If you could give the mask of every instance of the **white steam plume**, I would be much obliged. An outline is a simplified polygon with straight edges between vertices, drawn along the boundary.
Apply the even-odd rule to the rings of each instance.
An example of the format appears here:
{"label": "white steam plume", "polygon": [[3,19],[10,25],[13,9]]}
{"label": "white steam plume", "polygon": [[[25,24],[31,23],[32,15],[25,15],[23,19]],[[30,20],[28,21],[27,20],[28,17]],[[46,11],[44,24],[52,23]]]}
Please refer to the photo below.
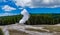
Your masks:
{"label": "white steam plume", "polygon": [[29,14],[27,10],[25,9],[20,13],[24,16],[23,17],[19,22],[20,23],[25,23],[29,18]]}

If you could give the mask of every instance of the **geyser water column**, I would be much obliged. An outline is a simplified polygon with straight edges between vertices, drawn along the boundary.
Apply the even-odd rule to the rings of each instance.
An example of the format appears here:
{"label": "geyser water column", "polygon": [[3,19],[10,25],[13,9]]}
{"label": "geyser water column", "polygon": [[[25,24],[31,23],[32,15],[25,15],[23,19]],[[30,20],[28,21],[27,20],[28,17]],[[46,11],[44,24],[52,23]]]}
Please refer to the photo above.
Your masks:
{"label": "geyser water column", "polygon": [[31,0],[13,0],[17,3],[15,3],[17,7],[20,6],[22,7],[23,11],[21,11],[21,15],[23,15],[22,19],[18,22],[21,24],[24,24],[29,18],[29,14],[27,10],[24,8],[30,4],[27,4],[31,2]]}
{"label": "geyser water column", "polygon": [[25,8],[21,13],[21,15],[23,15],[22,19],[18,22],[22,24],[23,24],[28,20],[30,16],[27,10]]}

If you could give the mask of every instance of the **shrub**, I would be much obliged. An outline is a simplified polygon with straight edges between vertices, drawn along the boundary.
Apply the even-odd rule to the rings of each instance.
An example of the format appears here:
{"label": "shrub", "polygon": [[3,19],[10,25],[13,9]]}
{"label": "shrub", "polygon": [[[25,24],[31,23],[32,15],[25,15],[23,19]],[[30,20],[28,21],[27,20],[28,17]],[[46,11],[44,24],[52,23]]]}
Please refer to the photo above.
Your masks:
{"label": "shrub", "polygon": [[0,35],[4,35],[2,31],[2,29],[0,29]]}

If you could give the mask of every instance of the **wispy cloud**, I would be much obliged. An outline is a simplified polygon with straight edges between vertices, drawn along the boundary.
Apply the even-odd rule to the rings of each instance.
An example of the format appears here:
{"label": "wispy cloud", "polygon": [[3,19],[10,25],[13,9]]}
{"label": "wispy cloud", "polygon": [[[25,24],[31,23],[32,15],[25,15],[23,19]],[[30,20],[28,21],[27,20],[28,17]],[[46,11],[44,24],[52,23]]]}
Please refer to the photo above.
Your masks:
{"label": "wispy cloud", "polygon": [[5,6],[1,8],[5,11],[9,11],[16,10],[16,9],[7,5],[5,5]]}
{"label": "wispy cloud", "polygon": [[10,13],[0,13],[0,16],[7,16],[16,15],[18,14]]}
{"label": "wispy cloud", "polygon": [[60,0],[13,0],[17,2],[15,4],[18,6],[23,6],[21,7],[26,6],[33,8],[41,7],[39,8],[44,7],[45,9],[45,7],[49,8],[53,8],[60,7]]}

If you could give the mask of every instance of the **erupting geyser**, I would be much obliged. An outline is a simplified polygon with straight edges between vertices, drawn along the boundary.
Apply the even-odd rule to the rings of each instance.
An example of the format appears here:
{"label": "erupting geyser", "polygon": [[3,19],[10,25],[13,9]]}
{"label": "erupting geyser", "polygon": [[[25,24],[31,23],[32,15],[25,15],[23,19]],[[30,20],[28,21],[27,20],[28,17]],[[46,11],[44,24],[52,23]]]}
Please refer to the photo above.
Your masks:
{"label": "erupting geyser", "polygon": [[22,23],[22,24],[26,22],[29,18],[29,14],[27,10],[25,8],[21,13],[22,16],[23,14],[23,18],[18,22],[21,23]]}

